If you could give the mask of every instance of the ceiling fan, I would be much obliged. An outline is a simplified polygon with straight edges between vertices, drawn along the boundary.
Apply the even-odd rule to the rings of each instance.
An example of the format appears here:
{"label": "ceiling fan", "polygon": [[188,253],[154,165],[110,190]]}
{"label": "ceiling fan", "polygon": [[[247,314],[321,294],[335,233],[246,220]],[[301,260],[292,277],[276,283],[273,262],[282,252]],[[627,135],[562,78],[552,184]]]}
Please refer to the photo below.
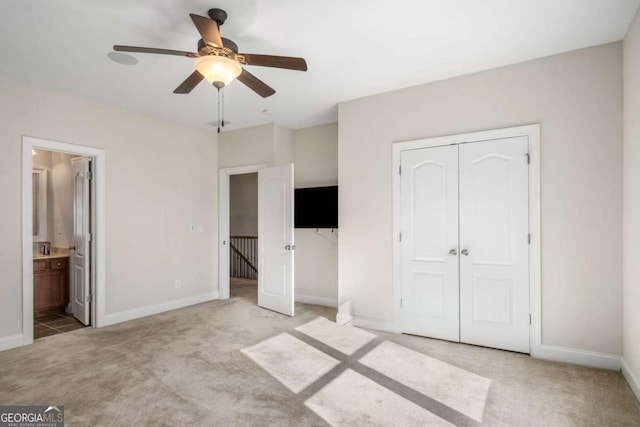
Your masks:
{"label": "ceiling fan", "polygon": [[242,67],[242,65],[251,65],[303,71],[307,71],[307,64],[303,58],[239,53],[237,44],[230,40],[220,36],[219,28],[227,18],[227,13],[223,10],[214,8],[208,11],[209,18],[193,14],[189,14],[201,37],[198,43],[198,52],[192,52],[154,48],[114,45],[113,50],[123,52],[148,53],[183,56],[195,59],[196,70],[175,89],[173,93],[182,94],[190,93],[204,78],[219,90],[236,78],[262,97],[267,97],[274,94],[275,90]]}

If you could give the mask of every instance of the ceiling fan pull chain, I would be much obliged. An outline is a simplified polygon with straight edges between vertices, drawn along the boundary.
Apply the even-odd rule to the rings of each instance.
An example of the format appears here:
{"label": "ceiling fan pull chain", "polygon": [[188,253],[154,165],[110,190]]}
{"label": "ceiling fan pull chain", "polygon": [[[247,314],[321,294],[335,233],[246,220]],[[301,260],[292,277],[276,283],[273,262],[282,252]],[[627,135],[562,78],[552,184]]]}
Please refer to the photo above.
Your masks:
{"label": "ceiling fan pull chain", "polygon": [[218,135],[221,131],[221,105],[220,90],[218,87],[217,94],[218,108],[217,114],[218,118],[217,125],[218,123],[217,131]]}
{"label": "ceiling fan pull chain", "polygon": [[223,87],[222,92],[222,99],[221,112],[222,110],[221,117],[221,125],[223,129],[225,125],[224,118],[224,95],[225,92]]}

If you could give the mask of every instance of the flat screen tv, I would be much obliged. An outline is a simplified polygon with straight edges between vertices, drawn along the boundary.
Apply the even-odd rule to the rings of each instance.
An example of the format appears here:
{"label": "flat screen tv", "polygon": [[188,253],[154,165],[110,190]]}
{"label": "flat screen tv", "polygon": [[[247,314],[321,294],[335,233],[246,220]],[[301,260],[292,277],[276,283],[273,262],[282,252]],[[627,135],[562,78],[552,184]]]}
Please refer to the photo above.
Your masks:
{"label": "flat screen tv", "polygon": [[328,187],[320,187],[295,189],[294,216],[294,224],[295,228],[338,228],[338,186],[330,186]]}

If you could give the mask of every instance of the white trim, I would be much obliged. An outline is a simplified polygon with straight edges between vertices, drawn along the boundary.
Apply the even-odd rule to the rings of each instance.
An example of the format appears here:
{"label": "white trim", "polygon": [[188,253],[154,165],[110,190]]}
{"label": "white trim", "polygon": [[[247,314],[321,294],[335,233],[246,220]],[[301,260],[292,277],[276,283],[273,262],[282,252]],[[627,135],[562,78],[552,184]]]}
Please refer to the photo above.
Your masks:
{"label": "white trim", "polygon": [[229,168],[224,168],[219,170],[219,262],[218,266],[219,288],[219,295],[220,299],[228,299],[230,295],[229,286],[229,279],[230,275],[229,268],[229,247],[228,243],[230,239],[229,225],[230,221],[229,215],[230,203],[230,176],[235,175],[251,173],[256,173],[260,170],[266,168],[266,164],[251,165]]}
{"label": "white trim", "polygon": [[625,357],[620,357],[621,365],[621,370],[624,377],[629,385],[629,386],[635,395],[636,399],[640,401],[640,382],[634,374],[624,358]]}
{"label": "white trim", "polygon": [[353,316],[347,313],[340,313],[339,311],[336,315],[336,323],[339,325],[347,325],[352,326],[353,324]]}
{"label": "white trim", "polygon": [[22,136],[22,233],[22,262],[23,266],[22,273],[23,300],[22,345],[33,344],[33,247],[32,212],[33,208],[32,193],[32,174],[33,162],[31,150],[35,148],[78,155],[93,157],[94,163],[94,179],[92,183],[92,199],[95,203],[93,213],[92,265],[93,276],[91,293],[94,297],[94,306],[92,312],[92,326],[97,327],[104,326],[103,320],[105,315],[105,285],[106,281],[105,266],[105,243],[106,231],[105,210],[106,154],[104,149],[95,148],[31,137]]}
{"label": "white trim", "polygon": [[535,357],[541,359],[553,361],[606,369],[613,370],[620,370],[621,365],[620,356],[616,355],[562,347],[542,344],[537,351]]}
{"label": "white trim", "polygon": [[134,309],[117,313],[109,314],[105,316],[103,326],[112,325],[153,315],[177,309],[183,308],[202,303],[218,299],[218,291],[208,293],[189,297],[188,297],[177,300],[173,300],[144,307]]}
{"label": "white trim", "polygon": [[392,333],[396,332],[396,326],[394,321],[390,321],[370,318],[358,316],[352,316],[352,325],[358,327]]}
{"label": "white trim", "polygon": [[530,158],[529,177],[529,230],[531,234],[531,240],[529,261],[530,287],[530,313],[532,317],[532,324],[530,330],[530,354],[535,357],[540,357],[542,344],[541,327],[541,273],[540,255],[541,251],[540,238],[540,123],[522,126],[416,140],[395,142],[392,146],[393,156],[392,168],[393,184],[393,225],[392,229],[393,253],[393,282],[394,332],[401,333],[400,288],[401,267],[400,252],[400,243],[397,237],[400,232],[400,176],[398,172],[400,165],[401,151],[425,148],[524,136],[528,136]]}
{"label": "white trim", "polygon": [[16,334],[6,337],[0,338],[0,351],[3,351],[22,346],[24,341],[23,334]]}
{"label": "white trim", "polygon": [[311,295],[307,295],[296,293],[295,296],[295,301],[300,303],[316,305],[332,307],[338,307],[338,302],[337,298],[328,298],[315,296]]}

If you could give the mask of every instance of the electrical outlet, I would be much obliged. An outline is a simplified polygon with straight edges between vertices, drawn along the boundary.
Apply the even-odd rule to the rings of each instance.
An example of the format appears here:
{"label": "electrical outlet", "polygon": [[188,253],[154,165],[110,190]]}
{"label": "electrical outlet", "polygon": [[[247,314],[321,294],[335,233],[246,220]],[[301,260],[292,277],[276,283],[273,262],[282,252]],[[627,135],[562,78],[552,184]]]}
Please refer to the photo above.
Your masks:
{"label": "electrical outlet", "polygon": [[177,279],[175,281],[175,287],[176,289],[181,288],[181,280]]}

